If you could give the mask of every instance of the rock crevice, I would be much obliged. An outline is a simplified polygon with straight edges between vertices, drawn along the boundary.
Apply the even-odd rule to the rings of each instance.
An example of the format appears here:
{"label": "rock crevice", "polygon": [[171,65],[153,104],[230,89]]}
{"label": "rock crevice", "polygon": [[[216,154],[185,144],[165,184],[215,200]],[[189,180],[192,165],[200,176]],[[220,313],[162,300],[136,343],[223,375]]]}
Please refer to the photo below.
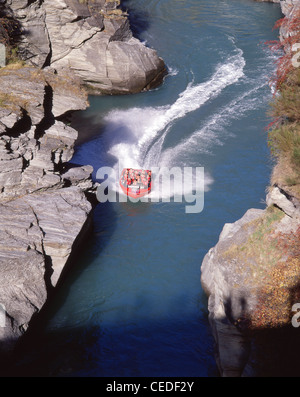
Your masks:
{"label": "rock crevice", "polygon": [[[64,170],[66,164],[73,157],[74,145],[78,132],[57,119],[70,111],[87,108],[87,96],[75,76],[55,74],[52,69],[42,70],[29,66],[16,68],[4,68],[0,70],[2,105],[0,112],[0,213],[1,217],[0,232],[0,277],[1,281],[0,302],[5,309],[6,327],[0,327],[0,348],[9,354],[34,317],[42,308],[59,279],[75,247],[79,236],[86,231],[92,206],[87,198],[89,194],[93,194],[94,186],[91,178],[92,166],[78,166]],[[58,105],[67,98],[67,104]]]}

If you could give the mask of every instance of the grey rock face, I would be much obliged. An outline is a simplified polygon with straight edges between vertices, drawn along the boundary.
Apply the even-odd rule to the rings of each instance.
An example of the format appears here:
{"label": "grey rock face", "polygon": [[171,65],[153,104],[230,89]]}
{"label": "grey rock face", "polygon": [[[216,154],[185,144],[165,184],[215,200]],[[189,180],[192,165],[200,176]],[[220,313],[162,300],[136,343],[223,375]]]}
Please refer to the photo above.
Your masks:
{"label": "grey rock face", "polygon": [[87,108],[87,97],[79,86],[82,81],[95,93],[122,94],[139,92],[155,86],[160,83],[165,72],[164,62],[157,55],[155,51],[146,47],[132,36],[127,16],[118,8],[120,1],[95,0],[83,2],[76,0],[2,0],[0,4],[6,8],[6,14],[20,23],[22,30],[18,46],[22,57],[33,66],[13,69],[5,68],[0,70],[0,93],[3,106],[0,110],[0,210],[1,217],[0,234],[0,306],[5,312],[5,327],[0,323],[0,350],[10,352],[19,338],[27,329],[34,315],[40,311],[47,299],[50,292],[56,285],[80,237],[87,227],[91,206],[86,195],[95,189],[91,179],[92,168],[88,166],[72,168],[62,173],[65,163],[72,158],[77,132],[57,119],[73,111]]}
{"label": "grey rock face", "polygon": [[291,217],[298,218],[300,222],[300,218],[299,203],[294,199],[289,197],[285,194],[283,190],[276,186],[271,189],[271,190],[267,195],[266,202],[268,206],[275,205],[281,209],[288,215]]}
{"label": "grey rock face", "polygon": [[[5,309],[5,323],[0,328],[0,348],[1,354],[5,353],[9,356],[20,336],[27,330],[29,322],[35,313],[37,313],[45,302],[47,297],[46,287],[44,278],[45,272],[45,264],[44,255],[35,250],[23,251],[18,251],[15,246],[15,250],[8,255],[7,252],[1,250],[1,255],[5,255],[5,258],[0,257],[1,271],[1,283],[0,300]],[[13,213],[5,212],[7,216],[15,215]],[[4,215],[1,208],[1,216]]]}
{"label": "grey rock face", "polygon": [[[0,199],[7,200],[38,190],[62,186],[63,184],[58,171],[61,165],[70,160],[73,154],[74,143],[78,135],[77,131],[54,118],[72,110],[83,109],[87,106],[86,95],[82,92],[75,90],[71,82],[75,84],[76,80],[67,81],[64,75],[62,77],[54,76],[51,71],[42,71],[35,68],[26,67],[15,71],[8,70],[0,76],[2,82],[0,92],[11,93],[7,99],[7,106],[0,111],[0,124],[2,128],[0,135]],[[69,85],[73,91],[68,91]]]}
{"label": "grey rock face", "polygon": [[71,168],[62,176],[63,165],[72,158],[74,145],[78,132],[55,118],[75,109],[83,109],[87,106],[86,95],[79,87],[76,79],[55,75],[51,69],[42,71],[31,66],[14,70],[2,69],[0,73],[1,84],[0,93],[11,93],[4,99],[4,107],[0,109],[0,283],[0,306],[5,308],[5,327],[0,325],[0,351],[9,353],[14,347],[18,339],[27,329],[33,316],[38,313],[46,301],[50,292],[56,285],[77,243],[79,236],[83,234],[88,224],[88,217],[92,207],[84,193],[93,189],[91,174],[93,170],[90,166]]}
{"label": "grey rock face", "polygon": [[6,48],[4,44],[0,43],[0,68],[5,66],[6,64]]}
{"label": "grey rock face", "polygon": [[86,222],[91,206],[80,187],[70,187],[49,192],[45,192],[28,195],[0,206],[1,221],[0,230],[1,241],[0,246],[0,278],[1,282],[0,297],[0,302],[5,308],[7,318],[5,327],[0,327],[0,345],[6,350],[11,349],[16,341],[27,329],[33,315],[39,312],[46,301],[50,287],[56,286],[59,277],[67,262],[73,248],[76,239]]}
{"label": "grey rock face", "polygon": [[[250,311],[255,307],[256,301],[255,289],[259,286],[255,286],[254,275],[243,264],[237,260],[226,259],[226,252],[233,246],[239,246],[246,242],[251,231],[251,227],[245,227],[264,215],[264,210],[251,209],[239,220],[232,224],[225,224],[216,246],[209,251],[204,258],[201,268],[201,280],[202,286],[209,298],[208,304],[209,314],[209,319],[216,345],[216,359],[220,372],[222,376],[241,376],[242,373],[249,357],[249,345],[247,340],[242,333],[234,324],[237,319],[245,317],[246,312]],[[249,283],[249,278],[254,280],[254,284]]]}
{"label": "grey rock face", "polygon": [[65,181],[69,181],[71,185],[79,187],[85,191],[93,188],[93,184],[91,179],[90,177],[93,171],[93,167],[89,166],[84,166],[80,167],[75,167],[70,169],[66,172],[61,175],[61,176]]}
{"label": "grey rock face", "polygon": [[156,51],[146,47],[138,40],[133,38],[127,17],[118,7],[119,1],[96,0],[83,2],[76,0],[49,0],[28,2],[20,0],[14,1],[9,0],[5,3],[13,16],[21,22],[23,30],[20,45],[21,53],[24,59],[38,67],[51,66],[57,69],[73,70],[78,77],[88,86],[93,93],[118,94],[135,93],[156,86],[161,82],[166,70],[163,60],[157,56]]}
{"label": "grey rock face", "polygon": [[7,0],[5,5],[8,13],[21,23],[23,34],[20,36],[19,47],[21,53],[24,58],[30,60],[32,64],[40,67],[44,66],[51,50],[51,47],[45,22],[45,11],[40,5],[40,1],[12,0]]}
{"label": "grey rock face", "polygon": [[[262,236],[262,230],[256,229],[256,225],[265,222],[267,211],[263,210],[249,209],[242,218],[232,224],[225,224],[216,246],[210,249],[204,258],[201,268],[201,283],[208,297],[209,319],[216,345],[216,360],[222,376],[250,376],[252,371],[251,365],[252,353],[251,340],[249,336],[249,323],[251,316],[255,311],[258,304],[260,293],[265,284],[265,277],[268,271],[269,263],[260,264],[258,259],[262,252],[256,252],[257,243],[252,240],[252,233]],[[275,207],[279,215],[272,226],[272,234],[296,232],[300,223],[300,204],[296,199],[285,194],[282,189],[275,187],[268,193],[267,204]],[[252,244],[252,253],[249,254],[249,244]]]}
{"label": "grey rock face", "polygon": [[280,2],[281,8],[284,15],[288,16],[294,12],[296,7],[300,7],[299,2],[298,0],[287,0],[283,1],[278,1],[276,2]]}

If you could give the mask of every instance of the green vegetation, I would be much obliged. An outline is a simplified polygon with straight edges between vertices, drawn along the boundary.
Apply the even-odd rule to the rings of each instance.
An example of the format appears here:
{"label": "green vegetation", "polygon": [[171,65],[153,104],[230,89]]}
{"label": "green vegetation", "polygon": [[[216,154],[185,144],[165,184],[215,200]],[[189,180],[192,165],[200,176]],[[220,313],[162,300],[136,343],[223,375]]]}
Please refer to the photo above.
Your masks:
{"label": "green vegetation", "polygon": [[25,65],[25,61],[22,60],[19,56],[19,50],[17,46],[15,47],[8,47],[7,50],[7,60],[6,60],[8,65],[18,65],[23,66]]}
{"label": "green vegetation", "polygon": [[248,283],[252,283],[254,277],[262,278],[266,271],[275,266],[282,255],[282,251],[278,249],[276,242],[271,236],[272,236],[279,221],[283,218],[284,214],[281,210],[271,205],[263,216],[251,222],[244,226],[250,234],[246,242],[240,245],[232,245],[224,254],[224,260],[234,260],[239,263],[243,264],[242,269],[243,273],[249,275]]}
{"label": "green vegetation", "polygon": [[293,69],[287,76],[287,80],[281,85],[280,94],[274,101],[272,105],[272,115],[275,117],[280,117],[284,116],[288,118],[288,120],[292,122],[295,121],[300,122],[300,69]]}
{"label": "green vegetation", "polygon": [[283,156],[287,161],[295,173],[300,177],[300,127],[299,123],[285,123],[278,128],[274,128],[269,134],[269,143],[273,155],[279,158]]}
{"label": "green vegetation", "polygon": [[[254,258],[260,271],[262,285],[259,292],[256,308],[250,315],[251,328],[256,329],[280,327],[290,323],[292,314],[291,310],[292,304],[300,300],[299,276],[300,272],[300,226],[296,231],[297,223],[291,232],[282,233],[275,230],[280,218],[276,219],[276,212],[272,206],[257,225],[255,230],[245,245],[242,249],[246,254],[246,262],[251,254]],[[300,9],[290,18],[283,18],[276,23],[275,27],[282,26],[287,33],[287,37],[280,42],[271,42],[271,47],[276,49],[280,48],[284,50],[284,55],[279,59],[276,72],[272,79],[276,90],[270,113],[273,120],[269,125],[268,140],[271,152],[276,161],[272,176],[271,184],[280,186],[289,194],[299,199],[300,195],[300,69],[295,62],[295,51],[292,51],[293,44],[300,43]]]}
{"label": "green vegetation", "polygon": [[[299,302],[300,296],[299,280],[300,268],[300,227],[295,231],[287,233],[278,232],[277,227],[285,215],[283,211],[274,206],[269,206],[262,217],[246,224],[244,227],[249,232],[249,236],[243,244],[239,245],[232,245],[223,255],[224,263],[231,261],[242,266],[234,268],[236,273],[240,272],[243,276],[243,282],[244,286],[258,288],[256,306],[254,310],[248,313],[249,328],[253,330],[268,328],[275,328],[283,326],[291,322],[291,307],[293,302]],[[240,288],[239,284],[236,288]]]}
{"label": "green vegetation", "polygon": [[255,329],[261,328],[280,327],[290,323],[292,314],[291,310],[292,304],[300,300],[299,276],[300,270],[300,226],[297,231],[286,234],[279,233],[274,240],[277,246],[277,250],[282,252],[281,257],[277,264],[268,271],[263,280],[264,284],[260,291],[258,302],[256,309],[251,316],[251,327]]}
{"label": "green vegetation", "polygon": [[19,55],[19,51],[18,42],[21,32],[20,23],[12,18],[5,15],[4,10],[0,10],[0,43],[5,45],[6,49],[6,64],[20,64],[24,65],[25,63],[20,59]]}

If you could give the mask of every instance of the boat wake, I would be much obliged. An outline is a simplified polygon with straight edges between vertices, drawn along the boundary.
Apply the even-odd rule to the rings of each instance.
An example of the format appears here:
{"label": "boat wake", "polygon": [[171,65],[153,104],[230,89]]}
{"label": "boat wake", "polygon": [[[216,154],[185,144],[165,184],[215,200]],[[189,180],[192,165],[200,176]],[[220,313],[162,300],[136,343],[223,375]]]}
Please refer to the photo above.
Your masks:
{"label": "boat wake", "polygon": [[[217,66],[215,71],[210,79],[200,84],[189,83],[186,89],[182,92],[174,103],[168,106],[139,108],[135,107],[127,110],[115,110],[111,112],[106,116],[105,121],[109,127],[110,131],[106,133],[117,135],[122,133],[122,142],[112,144],[108,152],[118,160],[117,168],[121,169],[126,167],[150,169],[156,167],[191,166],[188,162],[180,163],[176,160],[176,152],[185,147],[180,143],[172,149],[164,151],[162,147],[165,138],[174,124],[188,114],[199,109],[205,104],[219,95],[227,87],[235,83],[245,75],[243,71],[245,64],[242,50],[237,49],[236,54],[229,57],[225,63]],[[204,141],[210,141],[210,145],[213,140],[213,136],[208,133],[205,137],[203,132]],[[207,174],[204,182],[207,187],[213,181]],[[154,189],[151,195],[161,194],[161,189]]]}
{"label": "boat wake", "polygon": [[[96,170],[103,165],[114,167],[116,178],[111,179],[111,188],[121,194],[118,181],[118,176],[123,168],[152,169],[156,168],[157,174],[153,176],[154,180],[151,198],[166,198],[175,196],[179,192],[165,192],[161,183],[161,177],[173,167],[200,167],[205,164],[194,163],[199,160],[199,155],[212,154],[215,146],[224,144],[226,138],[233,135],[229,127],[232,122],[248,112],[260,106],[265,97],[258,92],[267,86],[265,64],[260,74],[253,77],[246,76],[244,71],[246,63],[242,50],[235,46],[234,52],[221,64],[216,65],[215,70],[207,81],[197,84],[193,81],[180,93],[175,101],[169,105],[154,107],[133,107],[126,109],[116,109],[108,113],[102,120],[105,126],[103,133],[97,139],[98,144],[92,142],[90,147],[85,149],[89,152],[89,159],[93,162],[91,156],[96,158],[93,165]],[[180,127],[188,116],[194,117],[196,111],[201,112],[196,115],[198,128],[188,131]],[[209,189],[214,180],[209,174],[205,173],[203,185],[205,190]],[[233,98],[229,87],[237,83],[241,83],[241,88],[237,97]],[[190,185],[185,185],[183,193],[188,193],[194,190],[195,182],[195,177]],[[101,146],[101,155],[98,151]],[[182,192],[181,185],[178,191]],[[95,156],[91,154],[95,150]]]}

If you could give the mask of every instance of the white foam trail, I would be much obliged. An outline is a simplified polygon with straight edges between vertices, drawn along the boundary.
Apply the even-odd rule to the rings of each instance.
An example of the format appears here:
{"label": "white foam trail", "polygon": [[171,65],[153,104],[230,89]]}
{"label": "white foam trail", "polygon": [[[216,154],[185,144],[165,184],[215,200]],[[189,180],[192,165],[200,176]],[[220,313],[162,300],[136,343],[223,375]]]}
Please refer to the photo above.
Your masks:
{"label": "white foam trail", "polygon": [[[218,66],[216,71],[210,80],[194,86],[190,83],[185,91],[181,93],[175,103],[171,105],[155,108],[133,108],[128,110],[116,111],[111,112],[106,118],[106,120],[123,127],[124,130],[131,133],[131,138],[132,142],[118,144],[111,148],[110,153],[116,156],[120,160],[120,155],[131,163],[134,162],[132,166],[143,166],[143,158],[142,156],[145,152],[140,149],[155,137],[159,132],[172,125],[173,122],[183,117],[187,114],[198,109],[209,100],[216,97],[223,89],[239,80],[243,75],[243,70],[245,63],[242,51],[238,49],[238,54],[230,57],[226,63]],[[123,155],[126,148],[130,155],[129,157]]]}
{"label": "white foam trail", "polygon": [[[217,66],[216,70],[210,79],[205,82],[195,85],[191,82],[172,105],[153,108],[133,108],[126,110],[117,110],[110,112],[106,119],[109,125],[114,126],[115,131],[120,131],[122,135],[121,143],[116,143],[110,148],[109,153],[118,159],[118,165],[115,167],[149,168],[162,165],[160,159],[163,140],[174,122],[184,117],[189,113],[198,109],[204,104],[210,100],[217,97],[226,87],[235,83],[244,75],[243,71],[245,64],[242,50],[237,49],[235,54],[229,57],[225,63]],[[165,161],[163,166],[169,166]],[[157,141],[153,142],[156,137],[158,137]]]}
{"label": "white foam trail", "polygon": [[176,68],[172,67],[168,67],[168,76],[176,76],[179,72],[180,71]]}
{"label": "white foam trail", "polygon": [[218,134],[224,131],[224,129],[232,120],[240,118],[241,115],[260,106],[261,102],[257,99],[256,92],[265,86],[267,82],[262,82],[256,86],[238,97],[222,108],[210,118],[201,129],[197,130],[188,138],[176,145],[176,147],[165,150],[160,160],[162,164],[168,164],[172,166],[172,158],[177,158],[182,153],[189,152],[187,153],[195,152],[208,153],[212,143],[215,145],[223,145],[222,141],[218,138]]}
{"label": "white foam trail", "polygon": [[238,54],[230,57],[226,63],[219,66],[211,79],[203,83],[194,86],[189,84],[186,90],[182,93],[174,104],[163,110],[153,122],[152,125],[147,126],[145,132],[139,140],[138,145],[141,146],[150,139],[156,136],[157,133],[165,128],[176,120],[182,118],[187,114],[199,108],[209,100],[216,97],[223,89],[239,80],[244,75],[243,71],[245,64],[242,50],[238,50]]}

